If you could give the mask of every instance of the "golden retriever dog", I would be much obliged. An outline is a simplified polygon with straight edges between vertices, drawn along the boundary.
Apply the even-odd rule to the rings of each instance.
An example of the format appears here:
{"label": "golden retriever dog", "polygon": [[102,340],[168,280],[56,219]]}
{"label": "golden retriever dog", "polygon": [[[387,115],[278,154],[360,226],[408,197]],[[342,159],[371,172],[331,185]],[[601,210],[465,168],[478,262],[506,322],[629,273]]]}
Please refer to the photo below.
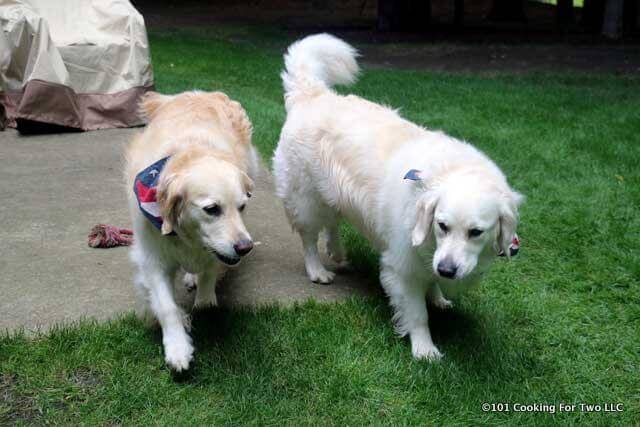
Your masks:
{"label": "golden retriever dog", "polygon": [[145,306],[157,319],[162,329],[166,363],[176,371],[187,370],[192,359],[194,349],[188,332],[188,318],[176,302],[173,283],[181,285],[194,279],[198,283],[194,306],[201,307],[216,304],[215,283],[227,266],[234,266],[253,249],[253,242],[243,222],[242,214],[250,197],[258,164],[256,152],[251,143],[252,125],[241,105],[219,92],[188,92],[171,96],[150,92],[142,99],[141,108],[150,121],[144,131],[133,139],[126,152],[126,180],[135,238],[130,257],[137,268],[135,283],[139,295],[143,297]]}
{"label": "golden retriever dog", "polygon": [[426,297],[439,308],[451,307],[451,302],[443,297],[477,283],[496,255],[502,252],[510,256],[509,246],[514,238],[522,196],[510,188],[503,173],[488,157],[470,145],[439,132],[431,131],[403,119],[396,111],[352,95],[343,96],[330,89],[333,84],[347,84],[354,81],[358,72],[355,48],[326,33],[305,38],[291,45],[285,57],[285,69],[282,74],[287,116],[274,157],[274,169],[277,196],[282,199],[290,222],[302,239],[306,270],[311,282],[330,283],[335,275],[326,269],[319,258],[317,245],[319,233],[325,229],[329,255],[335,262],[344,263],[344,254],[339,240],[338,221],[343,218],[355,226],[380,252],[380,279],[395,311],[394,320],[399,335],[409,335],[414,358],[437,360],[442,356],[434,344],[429,330]]}

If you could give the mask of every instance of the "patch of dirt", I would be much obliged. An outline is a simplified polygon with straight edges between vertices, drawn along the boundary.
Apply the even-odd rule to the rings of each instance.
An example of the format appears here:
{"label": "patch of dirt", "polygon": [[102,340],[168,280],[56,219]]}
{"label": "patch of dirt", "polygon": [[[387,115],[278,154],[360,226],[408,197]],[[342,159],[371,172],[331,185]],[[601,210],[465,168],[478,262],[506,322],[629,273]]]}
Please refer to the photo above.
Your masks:
{"label": "patch of dirt", "polygon": [[[17,389],[17,380],[15,376],[6,374],[0,374],[0,425],[11,425],[24,424],[29,425],[38,424],[43,421],[42,413],[38,406],[36,395],[20,393]],[[88,368],[80,368],[67,375],[62,375],[59,381],[68,383],[76,388],[76,393],[70,395],[48,403],[56,410],[65,411],[69,405],[69,399],[76,401],[83,401],[87,399],[92,395],[94,391],[102,382],[99,374]]]}
{"label": "patch of dirt", "polygon": [[0,374],[0,425],[15,425],[19,423],[28,425],[35,424],[41,419],[42,413],[37,409],[36,398],[21,394],[16,390],[17,382],[16,378],[12,375],[4,374]]}
{"label": "patch of dirt", "polygon": [[79,368],[71,373],[68,378],[69,382],[80,389],[84,392],[87,393],[93,390],[102,383],[100,376],[98,373],[88,368]]}

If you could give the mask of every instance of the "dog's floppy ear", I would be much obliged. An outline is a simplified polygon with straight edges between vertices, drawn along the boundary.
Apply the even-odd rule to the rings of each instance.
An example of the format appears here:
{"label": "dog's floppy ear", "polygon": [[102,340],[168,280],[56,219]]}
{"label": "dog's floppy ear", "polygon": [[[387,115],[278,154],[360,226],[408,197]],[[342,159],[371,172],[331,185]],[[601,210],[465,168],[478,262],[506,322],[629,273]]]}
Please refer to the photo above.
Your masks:
{"label": "dog's floppy ear", "polygon": [[524,196],[514,191],[510,191],[506,194],[500,210],[499,225],[499,230],[497,236],[497,242],[498,249],[508,257],[512,256],[511,255],[509,247],[515,235],[519,217],[518,210],[519,205],[524,201]]}
{"label": "dog's floppy ear", "polygon": [[168,235],[172,233],[178,224],[178,219],[184,202],[183,185],[182,180],[176,173],[163,176],[161,175],[157,189],[157,198],[161,216],[163,220],[161,230],[162,235]]}
{"label": "dog's floppy ear", "polygon": [[432,232],[433,219],[438,197],[432,194],[430,195],[425,195],[419,198],[416,204],[416,221],[412,233],[412,245],[415,247],[422,245],[427,236]]}
{"label": "dog's floppy ear", "polygon": [[[420,246],[431,232],[432,228],[433,218],[437,199],[434,194],[421,194],[416,203],[416,221],[411,235],[412,243],[414,247]],[[416,169],[410,169],[404,176],[404,180],[414,181],[419,186],[415,188],[419,191],[426,189],[423,171]]]}
{"label": "dog's floppy ear", "polygon": [[254,182],[245,172],[241,171],[241,176],[243,188],[250,198],[254,188]]}
{"label": "dog's floppy ear", "polygon": [[161,107],[169,101],[173,99],[173,96],[165,95],[156,92],[150,91],[143,95],[140,102],[140,111],[146,118],[151,119],[153,118],[155,114],[159,109]]}

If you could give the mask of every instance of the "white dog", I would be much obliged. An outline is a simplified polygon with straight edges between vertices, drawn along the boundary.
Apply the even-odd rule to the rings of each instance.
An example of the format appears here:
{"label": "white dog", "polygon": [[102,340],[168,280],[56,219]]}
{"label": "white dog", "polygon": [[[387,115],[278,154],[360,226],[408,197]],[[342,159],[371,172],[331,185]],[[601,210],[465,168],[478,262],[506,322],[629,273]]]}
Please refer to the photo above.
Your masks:
{"label": "white dog", "polygon": [[452,306],[440,290],[453,291],[476,283],[498,252],[503,251],[509,256],[509,244],[514,238],[522,196],[510,188],[504,175],[490,159],[473,147],[439,132],[430,131],[403,119],[395,111],[352,95],[341,96],[330,89],[333,84],[353,83],[358,72],[357,52],[349,45],[327,33],[308,37],[291,45],[285,57],[286,68],[282,75],[284,86],[287,117],[274,158],[274,166],[277,194],[283,201],[289,220],[302,239],[308,276],[313,282],[330,283],[335,275],[325,269],[318,256],[317,241],[320,230],[326,230],[328,254],[336,263],[345,261],[338,234],[339,217],[349,220],[381,253],[380,280],[395,310],[394,320],[400,335],[410,334],[413,355],[417,358],[436,359],[442,357],[430,335],[425,295],[438,307]]}
{"label": "white dog", "polygon": [[251,251],[253,243],[241,216],[250,195],[257,166],[257,157],[251,142],[251,125],[242,107],[222,93],[190,92],[173,96],[150,93],[143,98],[142,107],[150,122],[144,132],[135,137],[127,151],[126,178],[135,238],[130,258],[138,268],[136,287],[161,325],[166,363],[177,372],[188,369],[194,349],[187,331],[188,319],[174,299],[174,280],[181,286],[195,275],[197,282],[196,306],[216,305],[215,281],[227,266],[238,264],[243,256]]}

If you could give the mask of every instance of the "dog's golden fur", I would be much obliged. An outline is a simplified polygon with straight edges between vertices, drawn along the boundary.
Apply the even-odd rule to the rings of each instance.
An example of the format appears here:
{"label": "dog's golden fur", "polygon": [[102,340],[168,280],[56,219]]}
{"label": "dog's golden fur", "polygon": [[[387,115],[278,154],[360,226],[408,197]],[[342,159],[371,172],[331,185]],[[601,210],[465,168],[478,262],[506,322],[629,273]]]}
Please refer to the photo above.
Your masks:
{"label": "dog's golden fur", "polygon": [[[146,94],[141,103],[141,109],[150,122],[143,132],[134,137],[126,151],[125,179],[135,234],[131,257],[138,268],[136,284],[139,292],[162,327],[166,361],[175,370],[187,369],[192,358],[193,346],[185,330],[184,315],[173,299],[173,281],[197,281],[196,306],[216,304],[215,282],[225,265],[234,265],[254,247],[242,219],[242,212],[251,192],[257,168],[257,155],[251,143],[252,126],[240,104],[221,92],[189,92],[176,95]],[[159,176],[156,196],[159,212],[163,219],[161,230],[157,230],[139,210],[133,188],[136,174],[164,157],[169,157]]]}
{"label": "dog's golden fur", "polygon": [[[188,151],[197,147],[210,148],[219,157],[234,164],[247,172],[249,168],[252,126],[242,106],[222,92],[189,92],[176,96],[163,95],[155,92],[149,92],[142,98],[141,105],[142,112],[149,120],[149,125],[144,132],[137,135],[128,147],[126,154],[127,163],[126,174],[131,184],[137,173],[152,162],[152,158],[159,154],[161,158],[179,151]],[[156,141],[158,152],[149,152],[149,141]],[[176,135],[176,129],[188,129],[192,132],[182,136]],[[200,152],[184,156],[184,161],[198,156]],[[218,143],[228,142],[226,149],[219,150]]]}

